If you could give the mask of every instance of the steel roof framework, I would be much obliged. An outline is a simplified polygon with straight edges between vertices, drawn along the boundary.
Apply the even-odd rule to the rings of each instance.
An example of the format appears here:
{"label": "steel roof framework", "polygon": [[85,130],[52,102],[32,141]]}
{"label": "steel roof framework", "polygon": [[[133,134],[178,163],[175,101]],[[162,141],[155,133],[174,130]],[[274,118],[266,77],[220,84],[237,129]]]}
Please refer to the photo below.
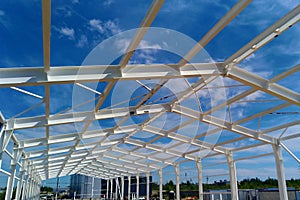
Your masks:
{"label": "steel roof framework", "polygon": [[[300,18],[300,5],[295,8],[223,62],[217,63],[188,63],[204,47],[252,1],[248,0],[239,1],[178,63],[165,65],[161,64],[127,64],[131,58],[163,4],[163,0],[154,0],[127,49],[118,65],[102,66],[73,66],[51,67],[50,60],[50,36],[51,0],[42,0],[44,59],[44,67],[20,68],[0,68],[0,87],[9,87],[16,90],[20,86],[43,86],[45,90],[42,103],[46,106],[44,116],[18,117],[9,119],[1,118],[0,161],[5,153],[11,158],[10,171],[6,171],[1,168],[1,172],[9,176],[7,187],[6,199],[11,199],[14,181],[17,181],[17,188],[16,199],[20,198],[22,190],[22,197],[38,198],[40,183],[46,179],[78,173],[93,176],[109,180],[113,178],[143,174],[158,170],[162,177],[161,169],[166,166],[171,165],[175,166],[177,185],[179,187],[178,165],[189,160],[197,163],[199,182],[202,183],[202,167],[201,162],[207,158],[222,155],[226,157],[230,174],[232,199],[238,199],[237,192],[235,161],[270,155],[271,153],[233,159],[236,152],[262,145],[272,145],[275,159],[281,199],[287,199],[282,153],[282,148],[287,151],[299,164],[299,158],[282,142],[300,137],[299,132],[285,137],[284,132],[289,128],[299,124],[298,120],[289,122],[282,125],[275,125],[265,130],[254,130],[244,126],[245,122],[259,119],[271,113],[290,106],[300,106],[300,94],[277,83],[300,70],[299,64],[268,80],[239,67],[240,62],[298,22]],[[91,90],[83,82],[107,82],[104,91],[96,101],[96,106],[94,110],[83,112],[50,114],[50,101],[51,95],[50,86],[60,84],[77,84]],[[215,106],[204,112],[191,109],[179,104],[196,92],[207,89],[214,80],[219,77],[235,80],[249,89],[230,98],[225,102]],[[216,111],[226,108],[230,111],[233,104],[258,91],[262,92],[282,101],[283,103],[272,107],[235,121],[219,119],[212,114]],[[102,109],[102,105],[112,90],[117,81],[125,82],[129,80],[136,80],[149,91],[136,105],[131,107]],[[171,79],[197,77],[198,81],[189,88],[177,95],[177,99],[161,104],[144,104],[152,97]],[[154,126],[150,123],[169,113],[187,117],[187,122],[166,130]],[[199,132],[194,138],[179,134],[175,132],[196,121],[215,127],[205,132]],[[79,122],[85,124],[80,132],[56,135],[50,135],[50,127]],[[14,131],[34,128],[45,127],[45,136],[40,138],[20,140],[14,135]],[[211,135],[221,130],[226,130],[240,136],[213,144],[200,140],[204,136]],[[115,127],[99,130],[89,130],[90,125],[95,121],[113,118],[120,119]],[[138,124],[130,125],[122,125],[130,116],[149,115],[146,120]],[[133,139],[133,135],[141,131],[157,135],[148,142]],[[259,142],[240,147],[229,147],[225,145],[250,138]],[[175,141],[171,146],[161,147],[153,143],[162,138],[167,138]],[[145,85],[140,81],[147,79],[156,79],[160,82],[152,88]],[[175,149],[181,145],[190,145],[193,149],[183,153]],[[14,148],[12,154],[7,148],[9,141],[14,141]],[[124,134],[120,139],[107,140],[108,136]],[[271,133],[278,130],[283,130],[281,137],[274,137]],[[102,67],[108,70],[100,76],[94,77]],[[212,151],[202,158],[198,153],[207,150]],[[45,150],[30,150],[31,147],[45,146]],[[129,150],[119,144],[129,144],[135,147]],[[82,144],[82,140],[93,138],[92,142]],[[62,147],[51,147],[51,144],[62,144]],[[199,191],[200,199],[203,191],[199,183]],[[141,149],[147,149],[150,153],[141,153]],[[83,76],[77,73],[79,69],[84,71]],[[21,92],[34,96],[23,89]],[[176,190],[178,200],[179,198],[179,189]],[[20,168],[17,174],[16,166]]]}

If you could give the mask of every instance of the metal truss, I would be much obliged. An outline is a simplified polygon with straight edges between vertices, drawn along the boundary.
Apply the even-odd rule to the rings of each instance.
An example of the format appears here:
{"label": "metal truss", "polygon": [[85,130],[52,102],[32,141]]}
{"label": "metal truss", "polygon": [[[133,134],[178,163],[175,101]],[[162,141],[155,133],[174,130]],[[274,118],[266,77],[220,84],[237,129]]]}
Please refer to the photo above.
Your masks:
{"label": "metal truss", "polygon": [[[299,64],[268,80],[239,67],[240,62],[297,23],[300,18],[300,5],[295,8],[223,62],[213,63],[190,63],[193,57],[199,52],[241,12],[252,1],[248,0],[242,0],[237,3],[178,63],[170,64],[128,64],[131,58],[163,4],[164,0],[154,0],[127,49],[118,65],[80,66],[69,66],[51,67],[50,58],[50,36],[51,0],[42,0],[42,9],[44,56],[44,67],[14,68],[0,68],[0,87],[17,89],[21,86],[43,86],[45,91],[41,103],[45,105],[45,115],[38,116],[6,118],[1,114],[0,119],[1,126],[0,143],[0,165],[4,154],[11,158],[10,171],[0,168],[1,172],[8,176],[6,199],[11,199],[14,182],[17,181],[16,199],[20,198],[39,199],[39,189],[42,180],[77,173],[102,178],[108,180],[126,176],[130,177],[139,174],[147,174],[158,170],[162,182],[162,168],[171,165],[175,168],[176,177],[177,199],[179,199],[179,164],[188,161],[197,162],[198,180],[202,184],[202,164],[207,159],[222,155],[226,157],[230,175],[232,199],[237,199],[236,170],[235,163],[241,160],[265,156],[274,155],[279,183],[281,199],[287,199],[282,153],[281,147],[300,163],[299,158],[282,142],[300,137],[299,133],[291,134],[284,136],[285,131],[291,127],[299,125],[299,121],[291,121],[278,125],[272,125],[267,129],[252,129],[246,126],[247,122],[260,121],[268,114],[291,106],[300,106],[300,94],[279,84],[280,80],[287,78],[300,70]],[[59,84],[75,84],[100,95],[95,101],[95,109],[81,112],[50,113],[51,86]],[[243,86],[245,90],[216,105],[212,105],[208,110],[195,110],[180,104],[194,95],[211,87],[217,78],[231,79]],[[259,91],[279,100],[282,103],[248,116],[233,120],[231,116],[225,119],[219,118],[213,114],[223,109],[228,109],[229,114],[235,111],[234,104]],[[124,84],[133,80],[148,90],[136,105],[129,107],[103,108],[103,104],[112,91],[117,82]],[[150,103],[147,101],[157,94],[171,79],[184,79],[187,78],[199,78],[190,87],[176,95],[176,99],[162,103]],[[152,124],[162,116],[170,114],[186,118],[186,122],[179,124],[175,124],[169,129],[158,127]],[[273,147],[274,152],[235,158],[237,152],[257,147],[264,145],[269,145]],[[55,127],[75,123],[84,123],[82,130],[65,134],[52,134],[51,127]],[[221,130],[225,130],[239,136],[220,142],[212,143],[206,142],[203,138],[217,133]],[[30,139],[18,139],[14,133],[18,131],[30,130],[35,128],[44,128],[43,136]],[[193,123],[199,123],[212,126],[206,131],[197,130],[195,135],[190,137],[181,130]],[[89,129],[92,123],[109,119],[118,119],[118,123],[114,127],[93,130]],[[102,93],[85,86],[86,82],[107,82],[106,86]],[[153,139],[146,141],[136,139],[134,135],[141,132],[154,135]],[[123,125],[130,117],[145,117],[144,121],[131,125]],[[244,146],[233,146],[235,142],[248,140],[249,138],[258,142]],[[162,146],[155,142],[165,138],[174,142],[170,145]],[[158,80],[158,84],[152,87],[145,85],[142,80]],[[14,142],[13,152],[9,151],[7,147],[10,141]],[[186,145],[190,148],[184,152],[177,149],[182,145]],[[281,137],[275,137],[271,133],[275,131],[282,131]],[[203,189],[199,183],[199,198],[202,199]],[[29,96],[34,94],[22,89],[18,89]],[[115,139],[108,138],[119,135],[123,136]],[[209,151],[205,156],[201,156],[205,151]],[[127,150],[126,145],[133,147]]]}

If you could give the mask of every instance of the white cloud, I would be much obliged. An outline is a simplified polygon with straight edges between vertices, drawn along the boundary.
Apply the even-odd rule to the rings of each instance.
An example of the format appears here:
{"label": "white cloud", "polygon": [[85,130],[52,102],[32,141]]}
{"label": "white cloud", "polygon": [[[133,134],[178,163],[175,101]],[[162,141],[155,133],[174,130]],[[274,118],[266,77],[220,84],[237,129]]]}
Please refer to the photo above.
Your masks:
{"label": "white cloud", "polygon": [[104,22],[98,19],[93,19],[89,21],[89,25],[91,26],[92,30],[95,30],[101,33],[101,34],[112,35],[119,33],[121,31],[116,22],[112,21],[113,20],[109,20],[105,22]]}
{"label": "white cloud", "polygon": [[67,39],[74,40],[75,38],[75,32],[73,28],[64,27],[60,29],[59,28],[59,32],[63,35],[67,37],[69,38]]}
{"label": "white cloud", "polygon": [[104,29],[102,25],[100,24],[103,23],[99,20],[93,19],[89,21],[89,25],[94,29],[95,29],[101,33],[105,32],[104,31]]}
{"label": "white cloud", "polygon": [[105,0],[103,3],[104,6],[109,6],[114,3],[114,0]]}
{"label": "white cloud", "polygon": [[78,47],[83,47],[88,44],[88,40],[86,36],[87,35],[81,35],[81,36],[76,45]]}
{"label": "white cloud", "polygon": [[[152,55],[158,51],[156,50],[162,49],[162,48],[159,44],[155,43],[154,44],[144,40],[142,40],[137,48],[143,50],[141,51],[136,52],[130,61],[131,64],[145,62],[147,64],[153,63],[156,60],[154,55]],[[131,39],[127,38],[121,38],[123,39],[118,39],[114,44],[119,52],[123,54],[127,49],[128,45],[129,46]]]}
{"label": "white cloud", "polygon": [[138,48],[139,49],[162,49],[162,47],[158,44],[150,44],[148,41],[142,40],[139,45]]}
{"label": "white cloud", "polygon": [[4,16],[5,14],[6,13],[2,10],[0,10],[0,16]]}
{"label": "white cloud", "polygon": [[104,25],[105,29],[110,30],[112,34],[116,34],[120,32],[121,31],[119,27],[118,27],[116,23],[111,20],[108,20]]}
{"label": "white cloud", "polygon": [[72,0],[72,3],[77,4],[75,3],[79,3],[79,0]]}

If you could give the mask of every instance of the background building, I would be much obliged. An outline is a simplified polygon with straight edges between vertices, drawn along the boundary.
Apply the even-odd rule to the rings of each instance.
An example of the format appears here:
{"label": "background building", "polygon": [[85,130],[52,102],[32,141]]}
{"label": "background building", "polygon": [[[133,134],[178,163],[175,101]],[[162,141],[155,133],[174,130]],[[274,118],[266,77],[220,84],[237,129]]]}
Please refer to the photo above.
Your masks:
{"label": "background building", "polygon": [[[71,175],[70,190],[70,197],[74,197],[75,194],[77,199],[78,198],[99,198],[104,197],[108,194],[109,195],[113,194],[113,197],[116,193],[116,187],[118,191],[121,187],[121,180],[119,177],[118,181],[118,185],[115,178],[113,181],[112,192],[111,189],[111,182],[109,182],[109,190],[107,194],[107,182],[107,181],[103,179],[90,177],[88,176],[77,174],[73,174],[75,175]],[[146,196],[147,192],[147,178],[145,177],[140,177],[139,180],[139,196],[141,197]],[[135,196],[137,192],[136,182],[136,177],[131,177],[130,191],[131,195],[131,196]],[[124,177],[124,196],[127,197],[128,195],[128,177]],[[152,191],[152,187],[150,183],[149,188],[150,195],[151,197]],[[152,176],[149,177],[149,178],[151,184],[152,180]]]}
{"label": "background building", "polygon": [[71,175],[70,194],[71,197],[74,197],[75,194],[77,198],[100,198],[101,196],[101,185],[102,180],[101,179],[87,176],[78,174],[73,174],[75,175]]}

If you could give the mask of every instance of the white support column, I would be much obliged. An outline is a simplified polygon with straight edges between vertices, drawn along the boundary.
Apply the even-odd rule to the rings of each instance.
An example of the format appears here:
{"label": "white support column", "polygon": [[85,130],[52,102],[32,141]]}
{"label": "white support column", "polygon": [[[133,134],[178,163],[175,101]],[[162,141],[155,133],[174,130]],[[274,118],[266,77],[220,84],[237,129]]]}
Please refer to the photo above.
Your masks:
{"label": "white support column", "polygon": [[276,144],[272,145],[273,148],[276,165],[276,169],[277,173],[278,184],[280,196],[280,200],[287,200],[288,198],[286,182],[284,170],[284,167],[282,154],[282,150],[280,145],[274,145]]}
{"label": "white support column", "polygon": [[30,193],[30,192],[32,185],[30,174],[29,173],[28,183],[26,193],[26,198],[24,199],[30,199],[31,198]]}
{"label": "white support column", "polygon": [[228,152],[226,156],[229,170],[230,174],[230,181],[231,195],[231,199],[233,200],[237,200],[239,199],[238,194],[237,179],[236,174],[236,170],[235,161],[234,163],[232,152]]}
{"label": "white support column", "polygon": [[94,175],[92,178],[91,191],[91,197],[93,200],[94,196]]}
{"label": "white support column", "polygon": [[200,159],[199,158],[196,162],[198,173],[198,184],[199,196],[199,200],[203,200],[203,193],[202,178],[202,160]]}
{"label": "white support column", "polygon": [[177,162],[174,166],[176,178],[176,199],[179,200],[180,200],[180,185],[179,170],[179,166]]}
{"label": "white support column", "polygon": [[128,176],[128,200],[132,199],[131,198],[131,194],[130,196],[131,190],[131,176]]}
{"label": "white support column", "polygon": [[147,173],[146,176],[147,180],[146,191],[146,196],[147,200],[151,199],[150,198],[150,173]]}
{"label": "white support column", "polygon": [[136,177],[136,199],[139,199],[139,173]]}
{"label": "white support column", "polygon": [[107,185],[106,192],[106,199],[110,198],[109,197],[109,179],[106,180]]}
{"label": "white support column", "polygon": [[34,185],[33,178],[33,174],[31,173],[30,183],[29,192],[29,199],[32,199],[33,195],[33,191],[32,193]]}
{"label": "white support column", "polygon": [[38,183],[36,184],[37,190],[36,196],[37,200],[41,199],[40,198],[40,184]]}
{"label": "white support column", "polygon": [[36,182],[33,182],[33,189],[32,193],[33,199],[36,199],[37,195],[36,194],[37,189]]}
{"label": "white support column", "polygon": [[5,199],[6,200],[11,200],[12,198],[12,196],[14,184],[16,172],[16,166],[21,154],[20,155],[20,150],[19,150],[17,145],[15,145],[13,151],[13,159],[11,160],[10,169],[10,175],[8,179],[6,192]]}
{"label": "white support column", "polygon": [[19,174],[19,180],[17,186],[16,193],[16,197],[14,198],[18,200],[19,199],[20,199],[21,195],[22,185],[24,190],[24,183],[23,185],[24,175],[25,167],[26,167],[25,165],[26,163],[23,157],[22,158],[22,164]]}
{"label": "white support column", "polygon": [[22,200],[25,200],[27,197],[27,193],[29,182],[28,183],[29,179],[29,167],[27,164],[27,168],[26,166],[27,170],[25,176],[26,177],[24,181],[24,184],[22,194]]}
{"label": "white support column", "polygon": [[2,159],[4,151],[6,148],[9,142],[12,135],[13,131],[7,131],[3,130],[5,129],[5,127],[4,125],[0,131],[0,169],[2,165]]}
{"label": "white support column", "polygon": [[0,169],[2,165],[3,150],[4,143],[4,139],[5,131],[4,132],[5,126],[3,125],[2,129],[0,131]]}
{"label": "white support column", "polygon": [[118,199],[118,178],[116,178],[115,181],[115,199]]}
{"label": "white support column", "polygon": [[114,198],[113,197],[113,179],[110,179],[111,184],[110,187],[110,199]]}
{"label": "white support column", "polygon": [[124,200],[124,176],[122,176],[121,179],[121,200]]}
{"label": "white support column", "polygon": [[159,184],[159,199],[162,200],[163,198],[163,191],[162,193],[163,187],[163,180],[162,173],[162,169],[163,168],[159,169],[159,181],[160,179]]}
{"label": "white support column", "polygon": [[41,199],[41,183],[39,183],[38,188],[38,199]]}

